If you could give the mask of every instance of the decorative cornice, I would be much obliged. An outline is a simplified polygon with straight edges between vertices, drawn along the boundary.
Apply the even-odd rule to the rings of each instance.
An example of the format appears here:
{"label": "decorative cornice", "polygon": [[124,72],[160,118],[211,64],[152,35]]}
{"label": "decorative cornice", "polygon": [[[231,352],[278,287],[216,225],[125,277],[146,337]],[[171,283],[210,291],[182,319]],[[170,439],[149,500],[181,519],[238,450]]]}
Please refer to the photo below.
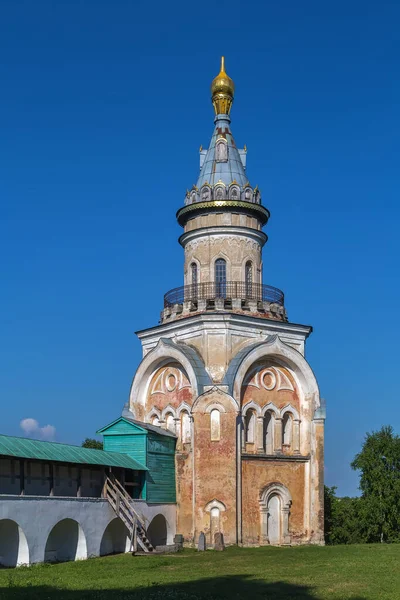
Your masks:
{"label": "decorative cornice", "polygon": [[310,455],[288,455],[280,454],[276,455],[258,454],[250,454],[242,453],[241,457],[243,461],[244,460],[269,461],[274,462],[293,462],[304,463],[309,462],[311,458]]}
{"label": "decorative cornice", "polygon": [[252,202],[229,200],[213,200],[215,201],[198,202],[183,207],[177,211],[176,216],[178,223],[182,226],[184,226],[188,219],[194,217],[197,213],[218,212],[242,212],[249,213],[257,217],[264,226],[269,219],[270,213],[264,206]]}
{"label": "decorative cornice", "polygon": [[222,226],[217,226],[197,228],[197,229],[183,233],[179,238],[179,242],[184,248],[188,242],[189,243],[202,238],[206,240],[209,235],[215,236],[236,235],[234,236],[249,238],[258,243],[262,248],[268,240],[268,236],[262,231],[246,227],[225,225]]}

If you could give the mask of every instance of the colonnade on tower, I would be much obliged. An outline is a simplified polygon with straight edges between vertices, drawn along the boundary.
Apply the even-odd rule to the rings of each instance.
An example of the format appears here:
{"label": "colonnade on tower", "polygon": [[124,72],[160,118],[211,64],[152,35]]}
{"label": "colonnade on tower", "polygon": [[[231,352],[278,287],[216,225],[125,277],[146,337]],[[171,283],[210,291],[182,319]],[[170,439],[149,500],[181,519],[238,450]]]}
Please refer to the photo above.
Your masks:
{"label": "colonnade on tower", "polygon": [[234,83],[227,74],[222,60],[220,72],[212,82],[211,93],[215,113],[213,133],[208,148],[200,148],[200,171],[196,183],[186,192],[183,206],[177,211],[177,219],[183,230],[179,240],[184,252],[183,285],[166,292],[160,324],[137,333],[143,348],[143,359],[134,377],[130,394],[129,413],[134,419],[167,429],[176,436],[175,472],[177,497],[177,533],[182,533],[188,546],[196,542],[201,531],[205,532],[209,544],[213,543],[215,532],[222,532],[227,543],[245,545],[323,543],[323,455],[325,410],[315,377],[305,358],[305,343],[312,330],[310,326],[290,323],[285,309],[283,291],[264,282],[262,253],[267,237],[262,228],[268,223],[269,211],[262,203],[260,189],[251,183],[247,174],[247,148],[237,148],[230,126],[230,113],[234,97]]}

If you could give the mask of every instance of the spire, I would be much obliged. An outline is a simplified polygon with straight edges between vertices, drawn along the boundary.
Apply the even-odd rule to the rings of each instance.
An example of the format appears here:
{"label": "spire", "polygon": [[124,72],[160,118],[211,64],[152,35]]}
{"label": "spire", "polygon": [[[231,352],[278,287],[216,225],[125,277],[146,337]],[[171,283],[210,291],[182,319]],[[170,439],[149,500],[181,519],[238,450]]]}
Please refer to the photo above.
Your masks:
{"label": "spire", "polygon": [[227,199],[231,200],[261,203],[260,191],[249,183],[246,168],[247,148],[241,149],[237,147],[230,127],[231,120],[229,114],[234,96],[234,83],[225,71],[224,57],[222,57],[220,73],[214,79],[211,86],[212,100],[216,114],[214,120],[215,126],[208,149],[200,147],[200,172],[197,182],[190,191],[186,191],[185,205],[206,201]]}
{"label": "spire", "polygon": [[220,72],[214,79],[211,85],[212,101],[216,115],[221,114],[229,114],[232,106],[234,95],[235,86],[231,78],[226,74],[225,70],[224,57],[221,57],[221,65]]}

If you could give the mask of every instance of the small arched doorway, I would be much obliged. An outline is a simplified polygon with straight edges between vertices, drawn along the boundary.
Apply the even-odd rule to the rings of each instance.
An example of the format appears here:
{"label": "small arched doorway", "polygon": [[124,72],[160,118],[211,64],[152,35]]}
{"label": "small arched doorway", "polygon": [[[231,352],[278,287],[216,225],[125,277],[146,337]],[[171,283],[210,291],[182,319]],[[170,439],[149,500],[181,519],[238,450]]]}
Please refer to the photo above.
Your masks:
{"label": "small arched doorway", "polygon": [[274,494],[269,498],[267,507],[268,513],[268,521],[267,526],[268,538],[270,545],[279,545],[281,542],[281,514],[280,499],[278,495]]}
{"label": "small arched doorway", "polygon": [[167,545],[167,523],[165,517],[161,514],[157,514],[152,520],[147,530],[147,536],[153,546],[153,547]]}
{"label": "small arched doorway", "polygon": [[29,565],[29,550],[25,534],[19,525],[15,521],[8,519],[2,519],[0,522],[0,566],[13,567],[24,565]]}
{"label": "small arched doorway", "polygon": [[67,518],[57,523],[50,532],[46,544],[44,558],[45,562],[57,562],[72,561],[87,558],[87,552],[86,539],[82,528],[77,521]]}
{"label": "small arched doorway", "polygon": [[120,518],[114,518],[107,526],[103,534],[100,547],[100,556],[128,552],[130,547],[130,539],[128,530]]}
{"label": "small arched doorway", "polygon": [[291,538],[289,528],[289,522],[290,508],[292,501],[290,493],[288,489],[280,483],[275,482],[268,485],[260,494],[260,525],[261,529],[260,536],[260,544],[283,545],[290,544]]}

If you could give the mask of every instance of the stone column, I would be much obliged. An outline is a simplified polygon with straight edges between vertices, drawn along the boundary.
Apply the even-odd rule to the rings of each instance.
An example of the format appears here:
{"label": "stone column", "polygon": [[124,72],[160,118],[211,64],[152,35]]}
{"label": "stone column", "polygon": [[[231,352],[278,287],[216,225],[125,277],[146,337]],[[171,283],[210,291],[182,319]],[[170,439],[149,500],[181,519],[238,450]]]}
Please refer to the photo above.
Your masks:
{"label": "stone column", "polygon": [[291,537],[289,531],[289,518],[290,510],[289,506],[284,506],[282,509],[282,540],[283,544],[290,544],[291,542]]}
{"label": "stone column", "polygon": [[293,422],[293,430],[292,434],[293,446],[293,452],[296,453],[300,453],[300,420],[298,419],[294,419]]}
{"label": "stone column", "polygon": [[240,436],[241,446],[242,452],[245,452],[246,448],[245,431],[244,417],[242,416],[240,416]]}
{"label": "stone column", "polygon": [[260,545],[268,545],[269,543],[268,532],[268,515],[269,517],[268,508],[265,506],[261,506],[260,511],[260,519],[261,523],[260,525],[261,529],[260,534]]}
{"label": "stone column", "polygon": [[311,452],[310,485],[310,507],[311,523],[310,542],[315,544],[324,545],[324,434],[325,410],[325,404],[323,399],[321,399],[321,405],[315,412],[314,418],[311,424]]}
{"label": "stone column", "polygon": [[175,417],[177,418],[174,418],[175,426],[175,433],[178,439],[177,443],[178,447],[183,447],[182,435],[181,426],[181,420],[179,417]]}
{"label": "stone column", "polygon": [[264,419],[261,415],[257,417],[256,428],[256,443],[257,453],[262,454],[265,452],[264,445]]}
{"label": "stone column", "polygon": [[274,420],[275,429],[274,432],[274,449],[275,451],[282,452],[282,418],[277,416]]}

